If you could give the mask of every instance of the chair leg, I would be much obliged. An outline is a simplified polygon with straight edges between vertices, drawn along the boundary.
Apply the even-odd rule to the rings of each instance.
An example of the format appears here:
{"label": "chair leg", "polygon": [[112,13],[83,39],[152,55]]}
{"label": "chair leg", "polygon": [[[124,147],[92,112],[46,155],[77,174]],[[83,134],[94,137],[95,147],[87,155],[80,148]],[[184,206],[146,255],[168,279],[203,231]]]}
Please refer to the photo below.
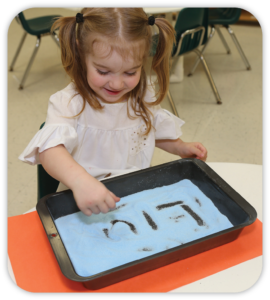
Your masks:
{"label": "chair leg", "polygon": [[13,68],[19,54],[21,50],[23,44],[25,40],[27,33],[28,32],[24,32],[23,36],[22,37],[16,52],[14,57],[10,66],[9,71],[13,71]]}
{"label": "chair leg", "polygon": [[[213,37],[215,32],[215,27],[213,26],[211,26],[211,31],[207,40],[201,52],[203,54],[206,49],[206,48]],[[196,60],[194,65],[188,75],[189,77],[192,76],[196,69],[200,61],[200,58],[196,58],[198,59]]]}
{"label": "chair leg", "polygon": [[242,58],[246,66],[247,70],[251,70],[251,67],[241,47],[233,31],[230,26],[227,25],[226,27],[229,33],[232,38],[232,39],[238,50],[238,51]]}
{"label": "chair leg", "polygon": [[221,31],[219,26],[215,26],[218,34],[227,52],[228,55],[229,53],[230,55],[231,51]]}
{"label": "chair leg", "polygon": [[53,40],[55,41],[58,46],[59,48],[60,46],[60,44],[58,34],[57,36],[56,32],[53,32],[51,36],[52,36]]}
{"label": "chair leg", "polygon": [[167,95],[169,99],[169,101],[173,110],[174,114],[178,117],[179,117],[178,113],[173,100],[171,94],[169,90],[168,89]]}
{"label": "chair leg", "polygon": [[39,36],[38,35],[36,43],[35,48],[29,62],[26,70],[21,81],[19,88],[20,90],[23,89],[24,85],[24,83],[28,75],[30,69],[35,57],[40,45],[41,37]]}
{"label": "chair leg", "polygon": [[216,98],[217,104],[222,104],[222,102],[219,94],[213,79],[207,64],[202,54],[199,50],[195,49],[194,52],[198,55],[200,60],[203,65],[205,71],[209,81],[212,89]]}

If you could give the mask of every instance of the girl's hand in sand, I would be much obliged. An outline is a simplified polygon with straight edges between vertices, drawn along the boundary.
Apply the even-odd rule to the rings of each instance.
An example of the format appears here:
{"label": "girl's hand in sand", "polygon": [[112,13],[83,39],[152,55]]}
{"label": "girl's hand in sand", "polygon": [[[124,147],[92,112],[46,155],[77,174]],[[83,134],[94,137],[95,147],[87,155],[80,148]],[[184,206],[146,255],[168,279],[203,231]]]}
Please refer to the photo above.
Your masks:
{"label": "girl's hand in sand", "polygon": [[121,200],[111,192],[99,181],[86,172],[86,171],[82,166],[77,163],[62,144],[48,149],[40,153],[39,157],[42,164],[46,171],[54,178],[61,182],[72,190],[76,202],[79,209],[86,215],[90,216],[91,214],[107,213],[110,209],[115,208],[115,203]]}
{"label": "girl's hand in sand", "polygon": [[87,173],[84,173],[79,176],[76,179],[72,184],[71,188],[73,192],[74,197],[78,207],[85,215],[90,216],[93,214],[106,213],[108,212],[116,206],[116,202],[120,202],[120,198],[116,196],[111,192],[99,181]]}

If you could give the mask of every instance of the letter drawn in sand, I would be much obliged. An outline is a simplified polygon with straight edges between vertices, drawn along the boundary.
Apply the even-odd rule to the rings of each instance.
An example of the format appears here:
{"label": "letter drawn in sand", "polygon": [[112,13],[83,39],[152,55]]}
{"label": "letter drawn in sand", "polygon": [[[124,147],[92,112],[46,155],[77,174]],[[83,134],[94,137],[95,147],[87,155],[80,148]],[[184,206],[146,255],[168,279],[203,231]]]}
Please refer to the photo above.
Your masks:
{"label": "letter drawn in sand", "polygon": [[[171,207],[176,205],[180,205],[186,212],[190,214],[191,217],[193,217],[199,226],[204,226],[206,225],[204,221],[200,218],[198,214],[197,214],[187,205],[183,204],[183,201],[174,201],[176,202],[172,202],[164,204],[162,204],[155,207],[159,210]],[[201,204],[200,202],[196,197],[195,201],[201,206]]]}
{"label": "letter drawn in sand", "polygon": [[173,202],[169,203],[156,206],[157,209],[159,210],[170,207],[180,204],[183,204],[183,201],[175,201],[177,202]]}
{"label": "letter drawn in sand", "polygon": [[199,226],[204,226],[205,224],[203,220],[187,205],[181,205],[181,207],[193,217],[196,221]]}
{"label": "letter drawn in sand", "polygon": [[152,228],[153,230],[157,230],[158,229],[157,225],[153,220],[149,214],[148,214],[144,211],[142,211],[144,216],[148,223]]}
{"label": "letter drawn in sand", "polygon": [[106,228],[104,228],[103,231],[105,234],[107,238],[109,238],[108,231],[108,229]]}
{"label": "letter drawn in sand", "polygon": [[135,233],[136,235],[137,233],[137,231],[135,226],[131,223],[127,221],[121,220],[114,220],[110,222],[112,223],[112,225],[116,224],[118,222],[122,222],[126,224],[130,227],[131,231]]}

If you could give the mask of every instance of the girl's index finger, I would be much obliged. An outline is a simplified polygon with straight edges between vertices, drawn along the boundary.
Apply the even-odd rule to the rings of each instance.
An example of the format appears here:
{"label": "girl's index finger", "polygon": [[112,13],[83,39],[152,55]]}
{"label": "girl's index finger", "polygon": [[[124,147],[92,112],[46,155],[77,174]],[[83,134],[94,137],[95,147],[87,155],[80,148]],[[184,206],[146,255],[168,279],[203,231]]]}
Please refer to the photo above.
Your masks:
{"label": "girl's index finger", "polygon": [[207,154],[207,150],[203,145],[199,143],[199,144],[196,145],[196,147],[200,150],[201,150],[202,153],[201,154],[202,157],[206,155]]}
{"label": "girl's index finger", "polygon": [[117,203],[120,199],[117,201],[113,198],[117,196],[113,196],[115,195],[111,193],[106,197],[105,202],[110,209],[114,209],[116,206],[116,201]]}
{"label": "girl's index finger", "polygon": [[207,150],[202,144],[198,143],[196,143],[195,148],[197,148],[200,152],[197,151],[195,154],[197,155],[196,158],[197,159],[199,159],[205,161],[207,156]]}
{"label": "girl's index finger", "polygon": [[205,150],[206,152],[206,148],[200,143],[198,143],[195,145],[196,147],[197,148],[204,152]]}
{"label": "girl's index finger", "polygon": [[111,195],[112,196],[114,201],[117,202],[121,201],[120,200],[120,198],[114,194],[110,191],[109,191]]}

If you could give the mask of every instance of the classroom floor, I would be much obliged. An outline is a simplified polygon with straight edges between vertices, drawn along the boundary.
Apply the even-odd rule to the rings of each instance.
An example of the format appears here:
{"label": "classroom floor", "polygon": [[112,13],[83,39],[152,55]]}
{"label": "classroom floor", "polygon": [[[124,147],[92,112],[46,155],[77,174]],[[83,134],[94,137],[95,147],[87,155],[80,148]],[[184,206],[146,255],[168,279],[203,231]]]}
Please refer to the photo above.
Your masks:
{"label": "classroom floor", "polygon": [[[223,102],[222,105],[217,105],[214,95],[201,65],[200,64],[192,77],[186,77],[196,57],[195,53],[191,53],[184,56],[184,80],[180,83],[172,83],[169,87],[180,117],[187,123],[182,128],[184,141],[201,141],[208,150],[208,162],[229,162],[255,164],[262,164],[262,32],[259,26],[234,25],[232,27],[251,65],[252,71],[247,71],[239,54],[228,33],[222,30],[232,53],[228,56],[217,34],[214,37],[205,53],[205,57]],[[33,64],[23,90],[18,90],[19,83],[34,48],[36,38],[28,35],[14,68],[14,72],[7,72],[8,80],[8,217],[24,213],[36,205],[37,197],[37,167],[29,165],[19,161],[18,157],[45,120],[48,102],[50,95],[63,88],[70,82],[61,65],[60,51],[50,36],[42,38],[41,45]],[[14,19],[10,25],[8,33],[8,65],[10,65],[24,30],[19,25]],[[73,10],[55,8],[37,8],[27,10],[25,14],[26,18],[50,14],[60,14],[65,16],[76,15]],[[153,166],[178,159],[179,158],[156,148],[152,162]],[[172,112],[171,106],[166,98],[161,105]]]}

